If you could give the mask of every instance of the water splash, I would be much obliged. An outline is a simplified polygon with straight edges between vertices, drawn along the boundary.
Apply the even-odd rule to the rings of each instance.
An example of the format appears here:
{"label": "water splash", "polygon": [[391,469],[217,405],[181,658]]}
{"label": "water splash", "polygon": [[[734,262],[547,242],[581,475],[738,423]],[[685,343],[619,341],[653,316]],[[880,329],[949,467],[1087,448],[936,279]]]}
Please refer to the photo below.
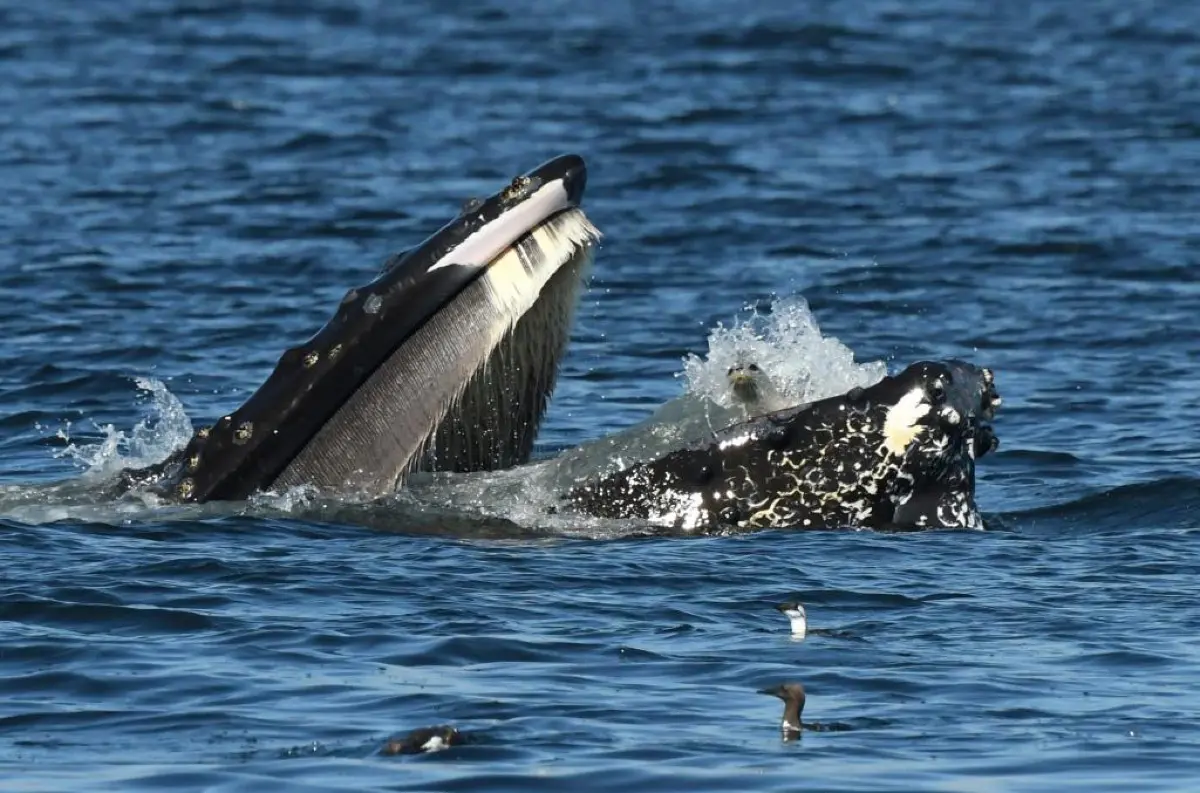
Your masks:
{"label": "water splash", "polygon": [[856,363],[852,350],[834,338],[823,336],[804,298],[794,297],[774,301],[765,311],[748,305],[749,313],[727,326],[720,323],[708,333],[706,353],[684,355],[677,377],[684,382],[684,393],[660,406],[648,419],[634,426],[567,451],[553,459],[498,472],[420,475],[392,498],[363,502],[351,496],[326,499],[305,486],[257,494],[245,502],[216,502],[202,505],[165,503],[149,491],[134,490],[112,502],[97,491],[124,467],[142,467],[161,460],[188,442],[194,430],[181,401],[159,380],[135,378],[142,401],[149,401],[149,413],[126,432],[110,425],[98,426],[103,438],[91,443],[71,443],[69,425],[59,433],[67,445],[56,454],[68,457],[85,470],[78,479],[56,485],[0,489],[0,514],[34,524],[69,518],[122,524],[143,518],[162,519],[169,515],[181,519],[249,511],[254,515],[304,517],[391,530],[499,538],[615,537],[645,528],[639,522],[606,520],[570,514],[553,514],[564,492],[581,479],[703,439],[745,416],[731,398],[726,371],[735,360],[757,362],[784,394],[798,404],[875,383],[887,373],[883,362]]}
{"label": "water splash", "polygon": [[192,423],[181,401],[171,393],[164,383],[154,378],[136,377],[134,383],[150,401],[150,415],[142,419],[127,433],[109,424],[96,426],[104,437],[96,443],[78,445],[70,441],[69,426],[57,433],[67,444],[55,454],[59,457],[68,457],[85,469],[81,478],[88,481],[107,479],[123,468],[145,466],[161,460],[188,441],[193,433]]}
{"label": "water splash", "polygon": [[793,405],[843,393],[856,386],[868,387],[888,374],[884,361],[856,363],[853,351],[837,339],[823,335],[804,297],[789,297],[773,301],[765,311],[748,304],[749,315],[737,319],[728,327],[720,322],[707,336],[707,352],[702,356],[692,353],[684,356],[678,377],[685,382],[684,394],[661,405],[649,418],[633,426],[566,451],[552,459],[506,471],[459,475],[440,475],[427,482],[413,482],[405,496],[442,509],[471,511],[568,536],[604,537],[644,528],[641,524],[600,520],[574,514],[550,515],[565,491],[582,480],[701,441],[721,429],[746,418],[743,410],[734,402],[726,374],[733,362],[757,362]]}
{"label": "water splash", "polygon": [[102,436],[98,441],[74,443],[71,439],[71,426],[69,422],[55,433],[66,445],[53,453],[56,457],[69,459],[83,470],[79,478],[46,485],[22,485],[0,488],[0,515],[34,525],[64,520],[77,520],[121,524],[140,517],[166,518],[170,513],[197,513],[196,509],[167,503],[150,491],[133,490],[114,501],[102,495],[102,488],[122,468],[145,466],[159,461],[187,442],[192,434],[192,424],[181,401],[172,394],[164,383],[155,378],[134,378],[141,401],[149,401],[149,415],[142,418],[127,432],[108,424],[95,426]]}
{"label": "water splash", "polygon": [[798,404],[844,393],[854,387],[869,387],[887,375],[886,363],[880,361],[857,363],[851,349],[835,338],[823,335],[805,299],[801,295],[775,300],[765,313],[759,313],[758,304],[746,305],[751,315],[736,322],[729,328],[720,322],[708,335],[708,354],[702,358],[692,353],[685,357],[683,371],[676,375],[686,381],[686,392],[711,401],[723,407],[732,407],[734,403],[726,378],[727,370],[735,363],[755,362],[770,376],[783,394]]}
{"label": "water splash", "polygon": [[685,380],[684,394],[664,404],[640,424],[573,449],[556,458],[552,489],[561,489],[588,476],[661,455],[673,449],[709,438],[717,431],[746,418],[746,413],[734,400],[726,373],[733,362],[756,362],[792,405],[846,392],[856,386],[869,386],[887,375],[885,362],[856,363],[853,351],[835,338],[824,336],[803,297],[776,299],[765,312],[749,304],[750,315],[737,319],[729,328],[720,322],[709,332],[706,355],[687,354],[677,376]]}

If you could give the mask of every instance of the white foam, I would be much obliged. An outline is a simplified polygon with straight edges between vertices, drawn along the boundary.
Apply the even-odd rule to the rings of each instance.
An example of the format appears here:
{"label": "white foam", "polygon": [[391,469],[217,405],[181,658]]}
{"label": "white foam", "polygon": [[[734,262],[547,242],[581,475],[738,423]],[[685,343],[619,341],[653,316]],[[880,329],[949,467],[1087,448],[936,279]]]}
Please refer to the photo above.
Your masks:
{"label": "white foam", "polygon": [[[684,381],[684,394],[662,405],[644,422],[576,447],[548,461],[504,471],[459,475],[443,475],[427,480],[402,497],[455,510],[466,509],[565,535],[593,537],[617,536],[645,525],[640,522],[597,519],[567,511],[553,516],[546,513],[550,506],[562,507],[561,494],[582,479],[615,470],[631,462],[655,457],[689,442],[706,437],[739,418],[728,386],[727,369],[736,360],[757,362],[794,404],[843,393],[856,386],[866,387],[879,381],[888,373],[883,362],[856,363],[853,351],[836,339],[823,335],[802,296],[775,300],[766,313],[747,306],[751,313],[726,326],[720,323],[708,334],[706,354],[684,356],[678,377]],[[744,442],[745,438],[736,437],[726,443]]]}
{"label": "white foam", "polygon": [[57,433],[68,444],[55,455],[69,458],[84,469],[83,478],[88,479],[106,478],[127,467],[140,467],[155,463],[186,443],[193,433],[192,423],[179,399],[172,394],[164,383],[156,379],[137,377],[133,381],[150,399],[150,416],[142,419],[127,433],[109,424],[96,426],[105,436],[97,442],[89,444],[76,444],[70,441],[68,425]]}
{"label": "white foam", "polygon": [[119,524],[140,516],[164,517],[164,511],[179,511],[179,507],[166,504],[152,493],[136,489],[115,502],[97,497],[96,484],[107,484],[115,473],[126,467],[139,467],[156,463],[186,443],[192,434],[192,425],[182,404],[161,381],[151,378],[134,378],[142,399],[149,399],[149,415],[140,420],[127,432],[110,425],[95,425],[102,435],[99,440],[87,443],[71,442],[71,424],[67,424],[55,433],[66,443],[64,447],[54,453],[56,457],[67,458],[83,471],[78,478],[56,483],[7,487],[0,490],[0,514],[32,525],[69,519]]}
{"label": "white foam", "polygon": [[686,393],[706,398],[723,407],[732,407],[734,403],[727,379],[727,370],[736,362],[755,362],[771,377],[779,389],[794,405],[844,393],[854,387],[869,387],[887,375],[886,363],[879,361],[859,363],[850,348],[835,338],[823,335],[804,297],[795,296],[774,300],[767,313],[760,314],[756,305],[747,305],[750,315],[727,327],[721,322],[709,333],[707,354],[703,357],[693,354],[685,356],[683,370],[677,376],[684,378]]}

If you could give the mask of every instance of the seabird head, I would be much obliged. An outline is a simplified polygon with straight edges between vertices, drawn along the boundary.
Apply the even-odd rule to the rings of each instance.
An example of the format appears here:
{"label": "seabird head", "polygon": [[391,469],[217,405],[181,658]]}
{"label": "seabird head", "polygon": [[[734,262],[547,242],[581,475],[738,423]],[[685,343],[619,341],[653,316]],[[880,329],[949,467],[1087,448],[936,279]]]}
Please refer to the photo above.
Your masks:
{"label": "seabird head", "polygon": [[780,611],[789,618],[791,626],[791,630],[793,634],[799,637],[805,636],[807,627],[806,614],[804,606],[798,602],[794,601],[789,601],[777,605],[776,609]]}
{"label": "seabird head", "polygon": [[783,700],[785,704],[781,724],[781,729],[785,737],[801,731],[801,716],[806,698],[804,686],[798,682],[788,682],[758,690],[758,693],[775,696]]}

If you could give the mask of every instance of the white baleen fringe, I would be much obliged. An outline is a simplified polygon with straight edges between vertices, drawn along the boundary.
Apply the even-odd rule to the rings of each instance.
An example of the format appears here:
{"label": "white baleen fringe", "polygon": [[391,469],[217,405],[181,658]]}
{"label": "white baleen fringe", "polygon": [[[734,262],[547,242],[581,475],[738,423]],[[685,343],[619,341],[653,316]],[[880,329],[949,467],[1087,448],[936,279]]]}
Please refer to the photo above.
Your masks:
{"label": "white baleen fringe", "polygon": [[489,264],[481,278],[487,291],[488,298],[494,308],[509,320],[505,333],[534,305],[549,273],[553,273],[573,256],[578,249],[598,241],[601,235],[580,209],[570,209],[551,218],[515,243]]}
{"label": "white baleen fringe", "polygon": [[506,467],[523,459],[530,449],[556,377],[557,367],[568,340],[578,290],[591,264],[592,244],[602,236],[581,211],[573,208],[550,218],[501,253],[460,297],[455,306],[436,319],[448,327],[443,340],[452,343],[464,380],[438,411],[437,428],[422,440],[420,456],[438,468],[457,465],[473,471],[480,467]]}

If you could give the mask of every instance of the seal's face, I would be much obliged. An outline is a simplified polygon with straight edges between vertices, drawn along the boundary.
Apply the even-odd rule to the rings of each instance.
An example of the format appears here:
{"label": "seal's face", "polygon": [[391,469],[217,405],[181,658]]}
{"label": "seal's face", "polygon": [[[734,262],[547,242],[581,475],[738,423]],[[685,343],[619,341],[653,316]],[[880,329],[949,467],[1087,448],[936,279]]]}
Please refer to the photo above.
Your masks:
{"label": "seal's face", "polygon": [[742,364],[738,363],[727,370],[727,378],[734,394],[740,401],[750,403],[757,401],[759,397],[759,388],[758,379],[761,373],[760,367],[756,363]]}

